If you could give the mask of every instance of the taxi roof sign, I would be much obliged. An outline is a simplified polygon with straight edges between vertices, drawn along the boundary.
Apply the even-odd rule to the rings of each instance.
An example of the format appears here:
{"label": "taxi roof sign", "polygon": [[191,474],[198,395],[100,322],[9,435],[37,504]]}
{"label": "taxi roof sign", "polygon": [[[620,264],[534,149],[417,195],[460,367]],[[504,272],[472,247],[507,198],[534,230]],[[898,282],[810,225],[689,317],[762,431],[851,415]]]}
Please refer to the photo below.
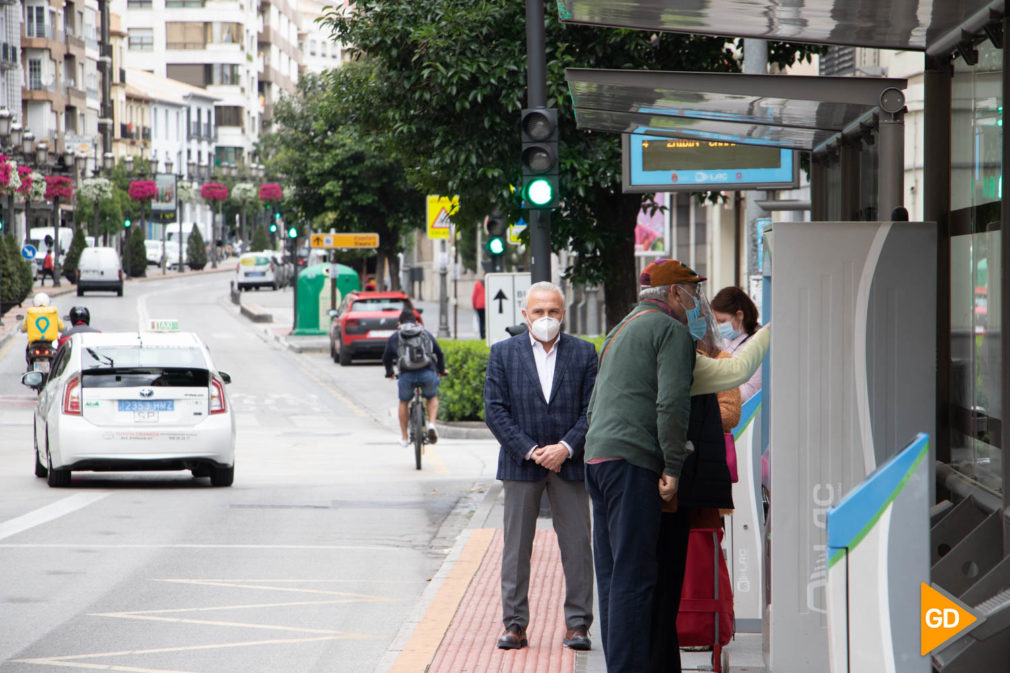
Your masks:
{"label": "taxi roof sign", "polygon": [[147,331],[154,332],[178,332],[180,328],[178,319],[150,319],[148,322]]}

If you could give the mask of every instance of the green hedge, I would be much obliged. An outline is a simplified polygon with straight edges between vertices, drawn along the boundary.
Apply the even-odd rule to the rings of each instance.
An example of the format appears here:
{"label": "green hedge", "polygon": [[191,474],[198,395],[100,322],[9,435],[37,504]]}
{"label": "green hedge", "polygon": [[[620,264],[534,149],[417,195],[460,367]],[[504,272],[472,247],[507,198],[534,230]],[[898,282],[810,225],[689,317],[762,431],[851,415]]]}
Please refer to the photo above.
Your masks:
{"label": "green hedge", "polygon": [[[438,394],[439,402],[439,418],[444,421],[484,421],[484,407],[483,390],[489,352],[484,340],[455,341],[451,340],[438,340],[445,356],[448,376],[441,380]],[[598,353],[604,340],[604,335],[592,338],[580,337],[594,344]]]}

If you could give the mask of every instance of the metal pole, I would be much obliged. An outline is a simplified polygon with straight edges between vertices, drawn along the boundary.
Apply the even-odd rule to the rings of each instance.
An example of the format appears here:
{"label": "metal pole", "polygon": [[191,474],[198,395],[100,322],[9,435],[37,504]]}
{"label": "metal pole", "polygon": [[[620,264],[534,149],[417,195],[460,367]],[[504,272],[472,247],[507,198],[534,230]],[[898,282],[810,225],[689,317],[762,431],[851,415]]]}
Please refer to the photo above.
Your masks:
{"label": "metal pole", "polygon": [[53,264],[54,286],[59,287],[60,285],[61,266],[59,262],[60,248],[60,238],[59,234],[60,226],[59,197],[54,197],[53,201],[54,223],[54,249]]}
{"label": "metal pole", "polygon": [[101,101],[99,125],[102,141],[102,152],[96,155],[96,162],[107,153],[112,152],[113,113],[111,99],[111,71],[112,51],[110,35],[110,19],[109,0],[98,0],[100,28],[99,43],[99,67],[101,79]]}
{"label": "metal pole", "polygon": [[893,208],[903,205],[904,159],[904,95],[900,90],[888,88],[881,95],[879,126],[879,176],[877,220],[890,220]]}
{"label": "metal pole", "polygon": [[[748,244],[747,248],[746,283],[743,288],[749,291],[752,280],[760,277],[761,270],[757,266],[758,250],[761,244],[757,236],[757,220],[768,215],[756,202],[767,198],[767,191],[747,191],[746,196],[745,215],[744,222],[747,233]],[[759,39],[744,39],[744,54],[743,73],[748,74],[756,74],[763,75],[767,74],[767,41]]]}
{"label": "metal pole", "polygon": [[[544,0],[526,0],[527,74],[527,106],[531,108],[547,106],[546,78],[545,23]],[[530,209],[526,212],[530,228],[531,282],[549,281],[551,277],[550,258],[551,253],[550,240],[550,211]]]}
{"label": "metal pole", "polygon": [[449,337],[448,314],[447,264],[448,258],[445,241],[440,241],[439,270],[439,275],[440,279],[439,288],[439,320],[438,337],[443,338]]}

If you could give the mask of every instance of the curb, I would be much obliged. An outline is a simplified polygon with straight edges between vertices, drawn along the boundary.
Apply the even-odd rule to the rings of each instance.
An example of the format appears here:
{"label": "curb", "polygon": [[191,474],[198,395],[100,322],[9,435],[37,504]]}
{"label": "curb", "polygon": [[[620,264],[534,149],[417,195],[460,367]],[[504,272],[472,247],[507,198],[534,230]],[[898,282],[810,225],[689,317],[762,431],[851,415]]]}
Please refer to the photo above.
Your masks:
{"label": "curb", "polygon": [[448,422],[436,421],[435,426],[440,437],[451,439],[483,439],[494,440],[493,435],[484,422]]}

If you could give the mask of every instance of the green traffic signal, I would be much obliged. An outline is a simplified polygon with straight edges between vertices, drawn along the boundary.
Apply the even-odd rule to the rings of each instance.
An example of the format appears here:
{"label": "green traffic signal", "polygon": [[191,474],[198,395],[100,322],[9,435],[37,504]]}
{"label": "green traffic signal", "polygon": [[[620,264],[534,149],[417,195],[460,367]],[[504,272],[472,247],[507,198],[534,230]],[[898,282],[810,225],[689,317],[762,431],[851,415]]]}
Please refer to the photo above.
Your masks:
{"label": "green traffic signal", "polygon": [[288,229],[288,237],[292,239],[297,238],[298,234],[298,232],[297,227],[293,226]]}
{"label": "green traffic signal", "polygon": [[538,178],[531,181],[527,184],[525,189],[524,200],[528,203],[534,206],[544,206],[552,202],[554,198],[554,192],[552,184],[550,180],[546,178]]}
{"label": "green traffic signal", "polygon": [[124,222],[124,228],[129,228],[131,225],[131,220],[129,219],[125,219]]}
{"label": "green traffic signal", "polygon": [[277,231],[277,224],[275,223],[271,223],[270,228],[270,232],[272,233],[276,233]]}
{"label": "green traffic signal", "polygon": [[504,253],[505,249],[505,244],[502,238],[498,237],[495,237],[488,240],[487,247],[488,251],[493,255],[500,255]]}
{"label": "green traffic signal", "polygon": [[278,211],[274,213],[274,219],[277,220],[280,218],[280,212]]}

